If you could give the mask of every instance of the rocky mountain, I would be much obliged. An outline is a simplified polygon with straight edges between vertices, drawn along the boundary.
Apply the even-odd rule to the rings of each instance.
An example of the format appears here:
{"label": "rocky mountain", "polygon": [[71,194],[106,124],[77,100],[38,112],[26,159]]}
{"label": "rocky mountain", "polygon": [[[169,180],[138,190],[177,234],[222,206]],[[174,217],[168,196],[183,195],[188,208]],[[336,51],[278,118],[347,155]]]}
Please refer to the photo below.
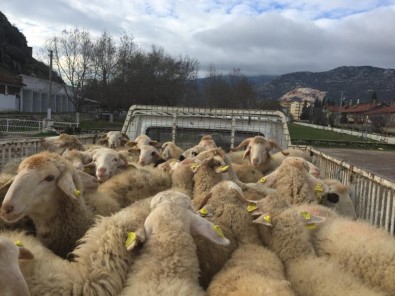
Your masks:
{"label": "rocky mountain", "polygon": [[[48,79],[49,73],[49,67],[43,63],[38,61],[32,57],[32,48],[28,46],[26,38],[15,26],[11,25],[6,16],[0,11],[0,74],[8,76],[15,76],[20,74],[24,74],[44,79]],[[53,81],[62,82],[61,78],[53,71]]]}
{"label": "rocky mountain", "polygon": [[278,99],[287,93],[297,88],[310,88],[326,92],[326,99],[330,100],[335,103],[339,102],[342,90],[346,100],[350,100],[364,102],[371,100],[374,91],[380,100],[388,103],[395,98],[395,69],[385,69],[368,66],[343,66],[324,72],[298,72],[282,75],[268,82],[259,83],[255,84],[257,90],[261,97],[267,98]]}

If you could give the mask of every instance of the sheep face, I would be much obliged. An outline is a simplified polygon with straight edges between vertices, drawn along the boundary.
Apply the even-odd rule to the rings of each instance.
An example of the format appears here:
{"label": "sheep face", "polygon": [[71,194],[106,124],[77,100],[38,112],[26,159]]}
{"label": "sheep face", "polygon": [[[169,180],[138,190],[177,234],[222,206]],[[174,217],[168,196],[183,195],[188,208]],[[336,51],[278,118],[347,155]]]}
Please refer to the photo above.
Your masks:
{"label": "sheep face", "polygon": [[149,145],[155,147],[159,146],[160,144],[156,141],[151,140],[147,135],[139,135],[134,141],[130,141],[125,145],[128,147],[136,149],[140,148],[145,145]]}
{"label": "sheep face", "polygon": [[89,153],[83,151],[66,149],[62,155],[63,157],[72,163],[75,168],[81,171],[85,170],[84,169],[84,166],[92,161],[92,159]]}
{"label": "sheep face", "polygon": [[121,158],[121,154],[111,149],[104,148],[102,149],[95,150],[92,156],[92,162],[86,165],[85,167],[95,167],[96,171],[95,173],[97,178],[101,183],[107,180],[117,173],[118,169],[127,165]]}
{"label": "sheep face", "polygon": [[7,222],[15,222],[28,215],[40,215],[49,214],[46,212],[51,212],[51,207],[56,196],[62,196],[62,193],[75,200],[81,194],[82,188],[81,174],[85,173],[78,171],[69,164],[64,161],[60,156],[55,157],[48,153],[42,154],[34,155],[24,160],[19,167],[19,171],[9,189],[3,201],[0,212],[2,218]]}
{"label": "sheep face", "polygon": [[68,148],[72,148],[80,150],[83,150],[83,146],[79,141],[77,137],[71,135],[65,134],[60,134],[62,135],[51,137],[49,137],[41,139],[41,145],[47,150],[51,152],[54,152],[60,155]]}
{"label": "sheep face", "polygon": [[102,137],[98,142],[99,144],[107,146],[111,148],[117,148],[123,146],[128,142],[129,138],[126,134],[119,131],[111,131],[102,136]]}
{"label": "sheep face", "polygon": [[217,146],[214,140],[211,135],[206,135],[202,137],[198,145],[202,146],[209,149],[216,148],[217,148]]}
{"label": "sheep face", "polygon": [[152,146],[148,145],[144,145],[140,147],[142,148],[128,150],[132,153],[139,153],[139,157],[138,162],[139,165],[143,166],[155,163],[159,160],[162,158],[157,150],[157,149]]}

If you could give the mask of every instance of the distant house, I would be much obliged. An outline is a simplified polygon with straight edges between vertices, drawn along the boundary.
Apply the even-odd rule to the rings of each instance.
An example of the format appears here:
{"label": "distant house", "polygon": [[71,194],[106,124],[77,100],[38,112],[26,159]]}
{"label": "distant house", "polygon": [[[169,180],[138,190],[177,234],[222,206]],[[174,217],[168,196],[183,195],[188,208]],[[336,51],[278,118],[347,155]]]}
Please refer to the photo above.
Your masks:
{"label": "distant house", "polygon": [[346,117],[347,123],[354,124],[370,124],[368,116],[367,117],[366,112],[371,111],[382,108],[387,105],[377,102],[369,102],[371,103],[357,104],[353,105],[337,106],[328,106],[327,112],[335,114],[341,114]]}
{"label": "distant house", "polygon": [[376,124],[381,126],[385,132],[395,133],[395,106],[383,106],[380,108],[376,108],[376,109],[365,112],[364,114],[373,125]]}

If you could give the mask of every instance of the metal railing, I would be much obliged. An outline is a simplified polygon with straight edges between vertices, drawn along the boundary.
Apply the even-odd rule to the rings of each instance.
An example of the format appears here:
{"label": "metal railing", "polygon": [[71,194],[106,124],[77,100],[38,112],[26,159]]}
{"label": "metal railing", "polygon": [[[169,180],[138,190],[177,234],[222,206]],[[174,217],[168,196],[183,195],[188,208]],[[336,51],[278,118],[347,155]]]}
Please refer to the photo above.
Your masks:
{"label": "metal railing", "polygon": [[20,133],[33,134],[42,132],[46,128],[53,126],[60,127],[78,127],[78,123],[70,122],[61,122],[49,121],[49,127],[43,121],[33,120],[29,120],[14,118],[0,118],[0,132],[9,133],[7,134]]}
{"label": "metal railing", "polygon": [[376,226],[383,228],[394,235],[395,225],[395,183],[364,170],[325,154],[309,146],[305,148],[312,153],[313,159],[313,163],[320,168],[324,178],[332,178],[350,186],[351,195],[358,218],[365,220]]}

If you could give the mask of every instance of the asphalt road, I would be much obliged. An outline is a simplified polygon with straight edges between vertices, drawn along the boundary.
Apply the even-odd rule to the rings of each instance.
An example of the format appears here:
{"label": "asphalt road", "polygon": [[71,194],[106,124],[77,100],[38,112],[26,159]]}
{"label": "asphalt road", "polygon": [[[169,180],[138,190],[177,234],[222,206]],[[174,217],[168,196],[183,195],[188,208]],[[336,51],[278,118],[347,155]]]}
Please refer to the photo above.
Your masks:
{"label": "asphalt road", "polygon": [[316,148],[326,154],[348,163],[373,173],[390,181],[395,182],[395,151],[381,151],[369,150],[347,149],[325,148]]}

